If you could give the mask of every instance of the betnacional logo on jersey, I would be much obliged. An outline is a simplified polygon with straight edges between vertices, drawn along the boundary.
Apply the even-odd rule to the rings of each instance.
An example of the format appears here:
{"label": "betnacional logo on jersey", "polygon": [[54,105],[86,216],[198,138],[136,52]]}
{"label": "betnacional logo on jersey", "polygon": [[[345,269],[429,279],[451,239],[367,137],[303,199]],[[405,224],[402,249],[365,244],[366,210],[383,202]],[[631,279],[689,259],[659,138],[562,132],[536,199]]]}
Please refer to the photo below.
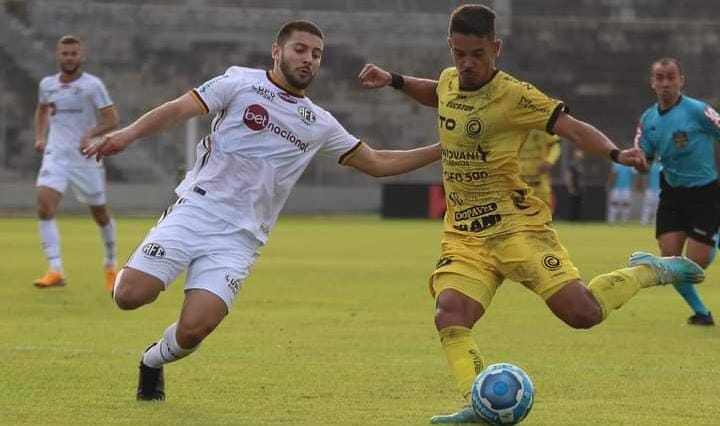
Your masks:
{"label": "betnacional logo on jersey", "polygon": [[257,131],[262,130],[266,128],[269,122],[269,115],[266,109],[259,105],[255,104],[247,107],[245,111],[243,116],[243,120],[247,127],[253,130]]}
{"label": "betnacional logo on jersey", "polygon": [[160,258],[164,257],[165,253],[165,249],[161,245],[154,243],[149,243],[142,247],[142,252],[146,255],[151,257]]}
{"label": "betnacional logo on jersey", "polygon": [[309,147],[308,143],[303,141],[290,131],[283,128],[271,121],[269,114],[265,108],[256,104],[254,104],[247,107],[243,115],[243,120],[248,128],[255,131],[268,130],[274,133],[292,144],[301,151],[306,152]]}
{"label": "betnacional logo on jersey", "polygon": [[308,108],[304,106],[299,106],[297,110],[298,114],[303,122],[309,125],[311,125],[316,122],[316,117],[314,113]]}
{"label": "betnacional logo on jersey", "polygon": [[685,148],[687,146],[689,139],[686,133],[682,131],[678,131],[673,133],[672,138],[676,148],[681,149]]}

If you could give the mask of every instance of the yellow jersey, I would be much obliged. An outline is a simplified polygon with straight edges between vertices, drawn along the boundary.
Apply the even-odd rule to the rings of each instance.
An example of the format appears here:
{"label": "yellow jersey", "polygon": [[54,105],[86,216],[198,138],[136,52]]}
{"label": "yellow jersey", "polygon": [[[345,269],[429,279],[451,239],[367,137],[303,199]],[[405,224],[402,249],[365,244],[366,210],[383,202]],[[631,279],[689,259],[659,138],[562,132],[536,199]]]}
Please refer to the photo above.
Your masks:
{"label": "yellow jersey", "polygon": [[445,232],[449,235],[482,237],[537,228],[551,221],[551,214],[546,204],[532,195],[530,187],[521,179],[518,151],[532,129],[550,132],[560,112],[566,109],[562,102],[548,97],[528,83],[520,81],[501,71],[496,71],[492,78],[479,89],[471,91],[460,90],[457,69],[451,66],[442,72],[437,85],[439,135],[442,151],[443,182],[447,206],[445,217]]}
{"label": "yellow jersey", "polygon": [[555,164],[559,157],[561,152],[558,136],[549,134],[545,131],[531,130],[523,144],[519,152],[520,170],[522,180],[526,183],[534,190],[534,194],[543,200],[546,204],[550,204],[551,182],[551,177],[549,172],[540,172],[539,166],[543,163]]}

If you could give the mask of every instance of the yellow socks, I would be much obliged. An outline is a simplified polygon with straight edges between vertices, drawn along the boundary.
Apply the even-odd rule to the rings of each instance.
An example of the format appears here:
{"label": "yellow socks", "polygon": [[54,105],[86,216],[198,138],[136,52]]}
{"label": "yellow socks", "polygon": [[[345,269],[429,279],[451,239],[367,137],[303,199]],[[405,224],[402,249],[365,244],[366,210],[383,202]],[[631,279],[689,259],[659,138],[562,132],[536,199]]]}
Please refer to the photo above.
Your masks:
{"label": "yellow socks", "polygon": [[471,388],[476,376],[484,369],[484,364],[479,352],[477,345],[472,337],[471,330],[465,327],[459,326],[450,326],[439,331],[441,343],[446,355],[450,369],[453,374],[464,399],[468,402],[470,401]]}
{"label": "yellow socks", "polygon": [[641,264],[640,266],[628,267],[595,277],[590,282],[588,287],[597,301],[602,308],[603,320],[607,317],[612,310],[617,309],[623,305],[635,295],[640,288],[651,286],[657,284],[657,275],[651,268]]}

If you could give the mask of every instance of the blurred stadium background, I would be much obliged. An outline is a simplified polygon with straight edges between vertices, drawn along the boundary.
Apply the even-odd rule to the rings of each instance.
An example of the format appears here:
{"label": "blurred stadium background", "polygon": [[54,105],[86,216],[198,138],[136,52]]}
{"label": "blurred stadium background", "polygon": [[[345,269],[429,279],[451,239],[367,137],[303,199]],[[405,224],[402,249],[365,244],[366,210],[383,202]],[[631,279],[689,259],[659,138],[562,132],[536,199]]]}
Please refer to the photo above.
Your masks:
{"label": "blurred stadium background", "polygon": [[[84,69],[103,78],[119,110],[122,126],[152,107],[179,95],[234,64],[270,68],[270,46],[276,31],[285,21],[301,18],[317,22],[326,32],[326,53],[321,73],[309,91],[310,98],[332,112],[353,133],[379,147],[406,148],[436,141],[435,115],[389,89],[378,92],[362,91],[355,78],[364,63],[373,62],[392,70],[432,78],[450,63],[445,38],[448,12],[464,1],[424,0],[0,0],[0,213],[33,213],[35,200],[33,185],[41,157],[33,151],[33,118],[39,78],[55,72],[54,43],[61,34],[72,33],[85,39],[88,57]],[[648,87],[648,63],[660,56],[676,56],[685,66],[686,93],[720,106],[720,3],[713,0],[496,0],[485,2],[499,11],[499,32],[505,42],[499,66],[519,78],[530,81],[549,94],[566,101],[574,115],[596,125],[623,146],[631,144],[637,119],[654,98]],[[186,158],[186,139],[195,131],[191,125],[136,144],[126,154],[107,160],[111,206],[118,213],[155,213],[172,201],[172,189]],[[292,213],[375,213],[381,209],[382,183],[438,183],[439,165],[405,176],[377,181],[334,165],[335,159],[317,158],[305,174],[285,210]],[[599,188],[604,184],[608,166],[607,161],[587,160],[586,184]],[[84,209],[67,196],[61,209],[68,211]],[[561,185],[563,164],[554,169],[554,182]],[[207,128],[206,121],[196,124],[199,137]]]}

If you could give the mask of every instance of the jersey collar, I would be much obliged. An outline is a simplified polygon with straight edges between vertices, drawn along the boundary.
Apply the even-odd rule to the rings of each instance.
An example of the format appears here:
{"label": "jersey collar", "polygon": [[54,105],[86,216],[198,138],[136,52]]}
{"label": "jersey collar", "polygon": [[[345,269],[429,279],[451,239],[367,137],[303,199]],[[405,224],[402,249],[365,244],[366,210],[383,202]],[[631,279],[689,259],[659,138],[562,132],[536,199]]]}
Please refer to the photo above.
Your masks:
{"label": "jersey collar", "polygon": [[676,106],[679,105],[683,98],[683,95],[680,95],[677,100],[673,105],[668,108],[663,110],[658,103],[657,110],[658,108],[658,114],[662,116],[663,115],[664,115],[670,111]]}
{"label": "jersey collar", "polygon": [[267,71],[266,72],[266,76],[269,81],[274,85],[285,92],[286,93],[290,95],[301,99],[304,98],[304,94],[300,94],[287,89],[277,82],[272,78],[272,74],[270,70],[269,70]]}

